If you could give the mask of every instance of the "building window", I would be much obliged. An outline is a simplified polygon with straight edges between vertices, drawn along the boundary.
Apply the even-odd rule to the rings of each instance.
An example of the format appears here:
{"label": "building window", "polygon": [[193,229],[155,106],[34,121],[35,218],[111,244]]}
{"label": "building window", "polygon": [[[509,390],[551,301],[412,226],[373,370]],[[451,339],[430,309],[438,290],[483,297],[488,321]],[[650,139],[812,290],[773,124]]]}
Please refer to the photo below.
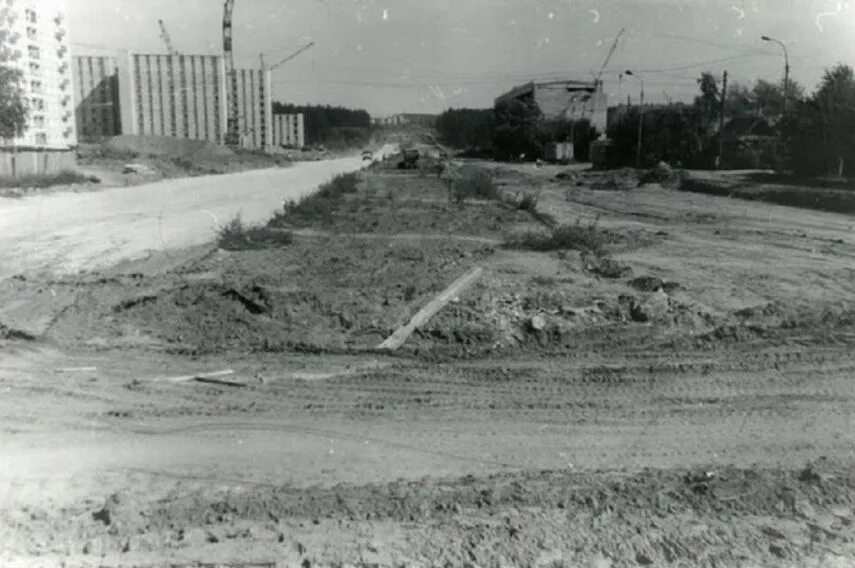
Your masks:
{"label": "building window", "polygon": [[45,145],[47,144],[47,137],[46,133],[42,132],[40,132],[35,134],[35,140],[36,144]]}
{"label": "building window", "polygon": [[27,22],[33,23],[37,23],[37,15],[35,11],[31,9],[27,9],[25,12],[25,18]]}
{"label": "building window", "polygon": [[28,53],[30,58],[35,60],[39,60],[41,56],[40,50],[38,46],[34,46],[30,45],[32,46],[28,46]]}
{"label": "building window", "polygon": [[30,74],[34,76],[38,76],[41,75],[41,66],[39,63],[35,62],[30,62],[29,64],[29,68]]}
{"label": "building window", "polygon": [[41,94],[42,92],[42,85],[41,81],[31,81],[30,86],[30,88],[32,93]]}
{"label": "building window", "polygon": [[31,40],[35,40],[37,38],[38,32],[37,34],[37,29],[33,27],[27,27],[27,38]]}
{"label": "building window", "polygon": [[32,99],[32,106],[34,110],[39,111],[43,111],[45,107],[44,100],[40,98],[34,97]]}
{"label": "building window", "polygon": [[44,128],[45,122],[45,117],[41,115],[37,115],[33,117],[33,124],[35,128]]}

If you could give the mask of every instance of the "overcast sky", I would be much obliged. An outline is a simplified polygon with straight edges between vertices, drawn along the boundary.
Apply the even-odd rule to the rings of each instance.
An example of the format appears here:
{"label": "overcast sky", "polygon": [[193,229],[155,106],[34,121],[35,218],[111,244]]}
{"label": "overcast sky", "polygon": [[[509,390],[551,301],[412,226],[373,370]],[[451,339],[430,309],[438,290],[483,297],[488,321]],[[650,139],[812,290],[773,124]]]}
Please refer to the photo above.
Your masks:
{"label": "overcast sky", "polygon": [[[647,101],[691,100],[696,91],[695,79],[704,69],[719,75],[727,69],[730,80],[748,84],[757,78],[780,80],[784,71],[781,47],[760,41],[763,34],[785,41],[790,52],[791,76],[812,91],[825,68],[841,61],[855,66],[855,0],[282,0],[237,0],[234,16],[237,65],[256,66],[262,51],[270,64],[312,40],[317,45],[273,72],[274,98],[286,102],[333,104],[365,108],[375,116],[400,112],[438,112],[450,106],[488,107],[502,91],[533,78],[565,77],[587,79],[599,70],[619,29],[627,29],[603,76],[612,104],[631,94],[637,101],[639,82],[618,81],[618,73],[630,68],[644,78]],[[164,52],[156,19],[163,18],[176,49],[184,53],[222,53],[222,0],[67,0],[75,52],[98,53],[120,48],[153,53]]]}

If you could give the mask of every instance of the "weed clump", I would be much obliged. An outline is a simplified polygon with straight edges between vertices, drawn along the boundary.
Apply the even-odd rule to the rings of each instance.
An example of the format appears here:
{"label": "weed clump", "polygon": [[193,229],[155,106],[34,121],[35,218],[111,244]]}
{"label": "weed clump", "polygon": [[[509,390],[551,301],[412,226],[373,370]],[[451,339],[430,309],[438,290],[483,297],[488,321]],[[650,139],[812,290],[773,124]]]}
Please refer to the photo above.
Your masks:
{"label": "weed clump", "polygon": [[474,198],[479,199],[497,200],[500,196],[499,191],[494,182],[491,174],[486,170],[482,168],[472,167],[461,167],[453,183],[453,193],[455,201],[460,204],[466,200]]}
{"label": "weed clump", "polygon": [[274,229],[268,226],[248,227],[243,224],[240,214],[233,217],[229,222],[218,229],[218,246],[222,249],[232,251],[266,249],[287,246],[293,242],[293,236],[291,232]]}
{"label": "weed clump", "polygon": [[27,188],[42,189],[58,185],[69,185],[90,182],[97,183],[101,180],[95,176],[87,175],[71,170],[64,170],[54,174],[34,174],[15,177],[11,176],[0,176],[0,188]]}
{"label": "weed clump", "polygon": [[576,250],[593,253],[597,255],[604,255],[606,246],[608,242],[608,234],[602,230],[598,228],[596,220],[586,225],[581,224],[578,220],[573,224],[562,224],[552,229],[551,233],[529,231],[524,233],[513,235],[506,240],[506,247],[544,252],[558,250]]}

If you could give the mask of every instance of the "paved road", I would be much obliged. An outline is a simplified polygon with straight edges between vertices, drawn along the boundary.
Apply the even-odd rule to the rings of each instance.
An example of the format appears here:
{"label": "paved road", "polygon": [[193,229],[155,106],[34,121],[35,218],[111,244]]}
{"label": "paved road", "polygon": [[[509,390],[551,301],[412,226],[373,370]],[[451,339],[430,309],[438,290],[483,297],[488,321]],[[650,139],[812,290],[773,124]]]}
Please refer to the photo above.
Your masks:
{"label": "paved road", "polygon": [[[259,170],[234,174],[166,180],[141,186],[114,188],[90,193],[57,193],[31,196],[20,199],[0,199],[0,281],[18,273],[47,270],[58,273],[66,273],[112,265],[122,260],[144,257],[148,251],[180,248],[201,244],[214,238],[216,228],[239,212],[247,223],[263,222],[287,200],[296,199],[311,192],[334,175],[359,169],[364,164],[359,156],[313,162],[299,163],[290,168]],[[374,155],[378,158],[395,150],[393,146],[385,146]]]}

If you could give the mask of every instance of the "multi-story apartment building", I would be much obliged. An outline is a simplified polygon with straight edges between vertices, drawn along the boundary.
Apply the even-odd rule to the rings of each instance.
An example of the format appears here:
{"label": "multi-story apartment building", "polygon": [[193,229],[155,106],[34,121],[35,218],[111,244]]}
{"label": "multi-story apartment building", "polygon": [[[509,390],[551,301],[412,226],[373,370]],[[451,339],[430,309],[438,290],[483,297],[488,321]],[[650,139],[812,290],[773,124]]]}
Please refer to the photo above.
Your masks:
{"label": "multi-story apartment building", "polygon": [[63,149],[76,145],[70,45],[64,0],[0,0],[0,27],[3,31],[4,63],[20,70],[22,75],[22,85],[29,110],[27,128],[15,141],[18,146],[42,148]]}

